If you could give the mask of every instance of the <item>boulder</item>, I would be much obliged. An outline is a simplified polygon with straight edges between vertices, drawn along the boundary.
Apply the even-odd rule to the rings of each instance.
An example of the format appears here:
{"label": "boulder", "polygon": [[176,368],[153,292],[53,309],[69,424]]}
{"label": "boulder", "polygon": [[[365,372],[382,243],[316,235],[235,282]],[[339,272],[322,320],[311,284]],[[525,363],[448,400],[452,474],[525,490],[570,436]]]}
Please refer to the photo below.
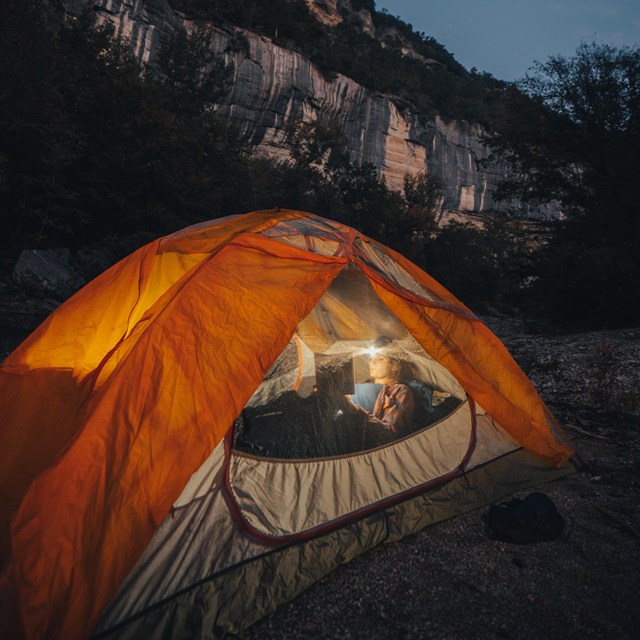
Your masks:
{"label": "boulder", "polygon": [[31,293],[45,297],[53,297],[60,301],[67,298],[85,284],[86,280],[77,272],[72,263],[72,257],[69,249],[63,248],[61,249],[35,250],[31,249],[22,251],[12,273],[12,278],[15,283]]}

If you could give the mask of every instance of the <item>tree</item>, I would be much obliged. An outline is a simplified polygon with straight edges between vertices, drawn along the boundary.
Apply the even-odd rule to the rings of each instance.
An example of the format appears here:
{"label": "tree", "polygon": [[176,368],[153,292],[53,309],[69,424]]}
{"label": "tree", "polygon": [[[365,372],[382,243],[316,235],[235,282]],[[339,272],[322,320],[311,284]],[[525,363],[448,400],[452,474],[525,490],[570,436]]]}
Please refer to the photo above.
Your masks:
{"label": "tree", "polygon": [[527,232],[520,221],[513,221],[499,216],[486,221],[482,224],[452,221],[440,228],[425,243],[425,267],[428,272],[473,309],[481,311],[509,311],[521,303],[521,292],[530,272],[530,247],[521,240]]}
{"label": "tree", "polygon": [[396,248],[416,262],[422,262],[425,246],[433,236],[437,234],[438,226],[437,217],[441,210],[444,197],[444,186],[442,182],[437,176],[422,172],[414,175],[405,174],[403,182],[403,193],[398,195],[398,200],[385,216],[384,226],[385,236],[385,242]]}
{"label": "tree", "polygon": [[222,98],[229,88],[231,77],[231,70],[225,65],[224,60],[213,50],[213,32],[206,28],[196,28],[189,35],[184,31],[179,31],[165,42],[159,53],[157,65],[145,68],[147,77],[160,83],[164,89],[165,97],[173,102],[175,111],[185,114],[198,115],[211,108],[212,104]]}
{"label": "tree", "polygon": [[[499,133],[487,141],[494,152],[491,159],[508,167],[510,175],[501,185],[496,195],[534,205],[556,201],[566,218],[558,225],[545,254],[536,288],[538,301],[547,300],[546,309],[550,318],[573,326],[588,325],[610,326],[637,322],[640,303],[629,299],[627,285],[640,275],[640,265],[637,248],[640,240],[640,217],[634,189],[640,170],[640,48],[621,48],[593,42],[581,44],[573,57],[553,56],[545,63],[538,63],[516,88],[505,92],[501,116],[496,126]],[[575,280],[573,290],[582,292],[580,297],[566,295],[563,279],[571,271]],[[598,263],[589,262],[586,256],[598,256]],[[561,262],[563,271],[557,271]]]}
{"label": "tree", "polygon": [[223,64],[214,60],[208,31],[198,31],[166,41],[155,73],[144,73],[130,54],[128,43],[114,36],[114,27],[97,21],[93,7],[87,7],[72,15],[56,9],[59,3],[46,0],[8,0],[0,6],[0,218],[0,245],[9,263],[22,248],[66,246],[71,249],[112,236],[162,233],[234,209],[238,192],[246,191],[245,153],[238,135],[217,121],[209,106],[227,87],[228,73]]}

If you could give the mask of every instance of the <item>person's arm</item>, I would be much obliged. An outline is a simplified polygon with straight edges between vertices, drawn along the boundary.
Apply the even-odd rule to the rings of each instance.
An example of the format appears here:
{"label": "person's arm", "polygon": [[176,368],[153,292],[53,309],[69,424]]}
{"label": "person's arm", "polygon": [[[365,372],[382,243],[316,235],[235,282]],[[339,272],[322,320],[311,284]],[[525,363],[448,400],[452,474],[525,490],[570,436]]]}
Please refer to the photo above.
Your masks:
{"label": "person's arm", "polygon": [[403,383],[395,386],[391,394],[386,394],[384,388],[380,393],[373,412],[369,419],[370,423],[381,425],[385,430],[396,433],[409,423],[412,419],[414,408],[414,400],[413,395],[409,387]]}

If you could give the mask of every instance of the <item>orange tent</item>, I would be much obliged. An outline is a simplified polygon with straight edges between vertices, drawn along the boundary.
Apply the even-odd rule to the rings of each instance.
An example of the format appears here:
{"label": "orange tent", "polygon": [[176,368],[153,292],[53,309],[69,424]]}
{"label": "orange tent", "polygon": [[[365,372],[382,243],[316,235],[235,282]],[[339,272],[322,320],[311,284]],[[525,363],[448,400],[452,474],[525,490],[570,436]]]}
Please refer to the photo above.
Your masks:
{"label": "orange tent", "polygon": [[[170,517],[179,497],[220,444],[304,321],[326,343],[332,330],[347,340],[366,330],[367,319],[350,320],[349,304],[332,297],[333,330],[313,320],[316,307],[344,274],[357,273],[378,305],[385,308],[433,362],[455,380],[473,406],[469,414],[491,429],[528,457],[528,469],[536,468],[536,474],[522,473],[529,484],[569,472],[566,463],[573,449],[532,385],[497,338],[476,316],[438,283],[399,254],[345,226],[307,213],[277,209],[203,223],[149,243],[101,275],[60,306],[0,367],[0,448],[2,553],[8,561],[9,584],[19,597],[21,622],[27,638],[79,638],[89,636],[131,572]],[[413,496],[451,482],[453,473],[470,477],[470,459],[427,478]],[[326,524],[319,521],[302,532],[301,541],[345,525],[342,511]],[[369,503],[365,497],[353,513],[386,504],[387,494]],[[495,498],[498,493],[488,493],[465,509]],[[506,483],[503,493],[527,484]],[[404,485],[395,492],[408,499]],[[400,469],[412,466],[399,458]],[[347,465],[343,455],[335,464]]]}

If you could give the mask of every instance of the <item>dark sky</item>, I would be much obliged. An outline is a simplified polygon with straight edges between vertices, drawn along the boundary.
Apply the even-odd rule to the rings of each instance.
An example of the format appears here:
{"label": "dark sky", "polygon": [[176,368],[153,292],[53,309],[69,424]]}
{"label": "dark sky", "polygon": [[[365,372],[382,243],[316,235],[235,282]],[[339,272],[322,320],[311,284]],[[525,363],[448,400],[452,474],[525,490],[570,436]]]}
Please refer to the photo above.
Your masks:
{"label": "dark sky", "polygon": [[522,77],[535,61],[546,62],[550,55],[572,55],[581,41],[597,41],[618,46],[640,46],[640,0],[601,1],[597,0],[376,0],[377,10],[387,9],[389,13],[412,25],[414,30],[433,37],[446,47],[463,66],[488,72],[501,80],[515,80]]}

